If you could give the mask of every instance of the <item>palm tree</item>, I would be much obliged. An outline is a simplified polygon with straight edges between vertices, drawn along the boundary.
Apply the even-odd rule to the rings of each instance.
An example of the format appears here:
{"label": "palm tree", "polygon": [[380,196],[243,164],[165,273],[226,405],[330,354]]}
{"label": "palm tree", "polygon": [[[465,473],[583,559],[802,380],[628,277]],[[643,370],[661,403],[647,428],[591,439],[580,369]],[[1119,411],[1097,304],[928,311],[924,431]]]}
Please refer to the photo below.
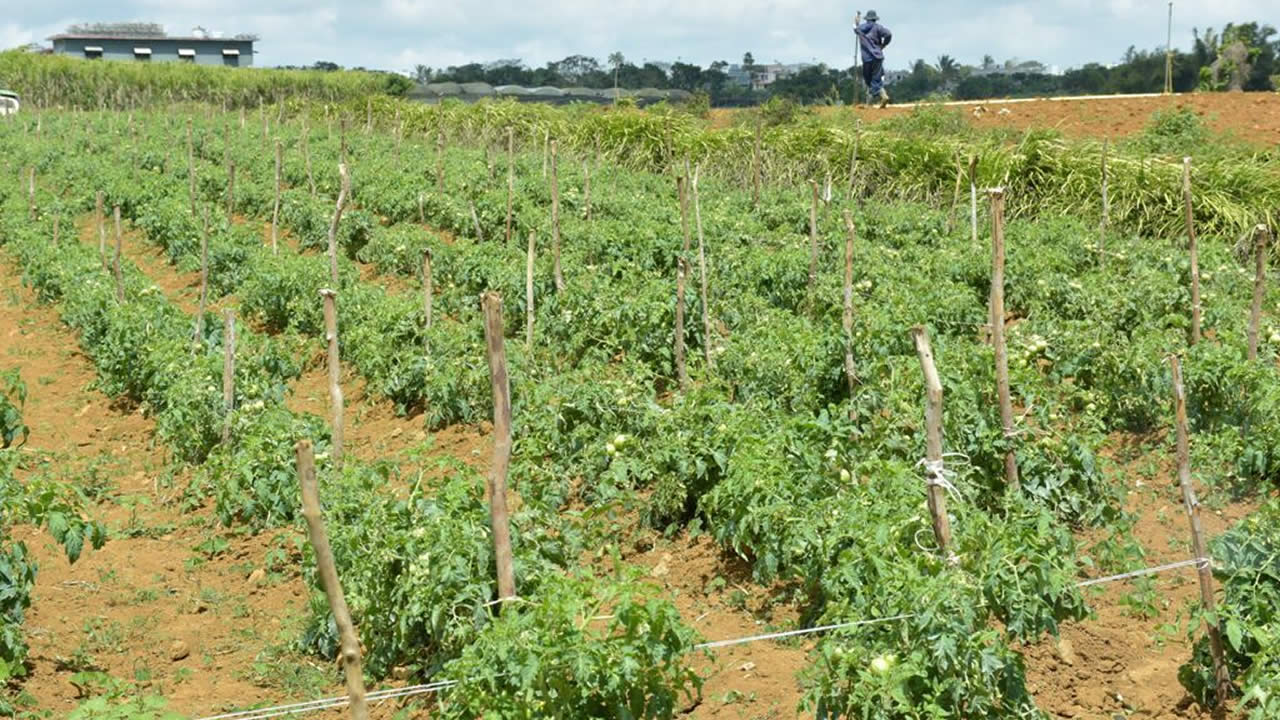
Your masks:
{"label": "palm tree", "polygon": [[615,51],[608,56],[608,64],[613,67],[615,76],[615,88],[614,100],[616,105],[618,97],[618,80],[620,67],[626,63],[624,55],[619,51]]}
{"label": "palm tree", "polygon": [[938,68],[944,79],[950,79],[956,75],[959,67],[957,61],[951,56],[945,54],[938,57]]}

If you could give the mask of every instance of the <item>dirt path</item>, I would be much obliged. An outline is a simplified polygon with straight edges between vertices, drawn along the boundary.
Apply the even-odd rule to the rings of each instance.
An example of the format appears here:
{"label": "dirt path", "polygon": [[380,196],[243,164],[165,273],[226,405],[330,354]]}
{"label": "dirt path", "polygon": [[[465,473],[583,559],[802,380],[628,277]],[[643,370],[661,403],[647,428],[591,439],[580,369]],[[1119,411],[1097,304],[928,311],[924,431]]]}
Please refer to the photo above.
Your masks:
{"label": "dirt path", "polygon": [[53,308],[38,304],[19,281],[20,271],[6,259],[0,262],[0,327],[11,328],[0,337],[0,357],[5,367],[17,366],[30,391],[24,414],[32,433],[26,452],[32,457],[22,479],[39,474],[79,486],[95,502],[92,512],[109,526],[110,539],[102,549],[88,552],[71,566],[46,533],[27,527],[15,533],[27,542],[41,566],[26,627],[31,650],[32,673],[23,687],[37,707],[60,716],[72,709],[84,694],[102,691],[104,681],[83,673],[101,672],[170,698],[175,709],[205,707],[214,696],[260,699],[268,694],[251,681],[256,656],[304,609],[304,588],[294,573],[268,575],[258,584],[247,580],[276,541],[274,535],[235,538],[211,556],[194,548],[222,535],[211,526],[212,513],[204,509],[185,514],[176,502],[185,479],[155,444],[153,423],[139,413],[116,409],[110,399],[91,388],[95,376],[90,361],[80,353],[76,336],[63,326]]}
{"label": "dirt path", "polygon": [[[1173,96],[1077,100],[1072,99],[1019,102],[984,101],[977,104],[955,106],[954,110],[980,129],[1010,128],[1021,131],[1031,128],[1054,128],[1073,138],[1118,138],[1142,132],[1154,111],[1188,107],[1215,130],[1263,147],[1273,147],[1280,143],[1280,93],[1204,93]],[[915,106],[903,105],[882,110],[871,108],[830,108],[818,110],[824,114],[854,114],[865,123],[875,123],[884,118],[911,112]],[[737,109],[712,110],[711,123],[714,128],[732,125]]]}
{"label": "dirt path", "polygon": [[[1105,585],[1087,595],[1097,617],[1063,626],[1061,643],[1048,642],[1026,649],[1030,688],[1043,710],[1061,718],[1125,717],[1162,719],[1211,717],[1189,700],[1177,677],[1179,667],[1191,657],[1191,647],[1187,640],[1187,618],[1191,607],[1200,599],[1194,567],[1156,576],[1150,584],[1118,583]],[[1189,529],[1172,461],[1167,456],[1121,452],[1123,460],[1113,477],[1125,484],[1127,509],[1138,516],[1132,536],[1147,550],[1146,567],[1189,559]],[[1258,502],[1227,503],[1201,489],[1203,528],[1210,538],[1216,536],[1256,509]],[[1089,540],[1102,540],[1102,532],[1089,533]],[[1193,628],[1199,637],[1202,628]]]}

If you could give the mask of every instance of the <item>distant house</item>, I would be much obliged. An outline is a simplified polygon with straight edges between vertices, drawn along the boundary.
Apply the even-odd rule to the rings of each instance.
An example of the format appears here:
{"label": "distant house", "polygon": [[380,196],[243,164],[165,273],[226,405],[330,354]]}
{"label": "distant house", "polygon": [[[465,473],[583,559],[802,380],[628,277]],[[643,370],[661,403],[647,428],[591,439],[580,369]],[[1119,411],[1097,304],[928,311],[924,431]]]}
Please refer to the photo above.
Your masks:
{"label": "distant house", "polygon": [[733,64],[728,67],[725,72],[730,83],[743,87],[750,87],[754,90],[762,90],[768,87],[778,80],[794,75],[811,66],[811,63],[785,64],[774,63],[770,64],[756,64],[748,68],[742,65]]}
{"label": "distant house", "polygon": [[239,35],[232,37],[222,37],[197,27],[187,36],[173,36],[166,34],[161,26],[147,23],[74,25],[63,33],[50,37],[53,53],[95,60],[129,60],[141,62],[186,62],[194,64],[245,67],[253,65],[254,45],[258,38],[253,35]]}

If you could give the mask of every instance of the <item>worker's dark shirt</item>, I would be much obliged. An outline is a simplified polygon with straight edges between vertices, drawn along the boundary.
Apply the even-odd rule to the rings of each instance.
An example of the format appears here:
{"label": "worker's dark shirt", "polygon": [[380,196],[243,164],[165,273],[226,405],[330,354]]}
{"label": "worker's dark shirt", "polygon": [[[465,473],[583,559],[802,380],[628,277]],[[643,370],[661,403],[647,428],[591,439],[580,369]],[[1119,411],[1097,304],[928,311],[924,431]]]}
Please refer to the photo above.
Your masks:
{"label": "worker's dark shirt", "polygon": [[860,42],[863,59],[884,60],[883,48],[889,45],[892,39],[892,33],[885,27],[877,22],[868,21],[854,28]]}

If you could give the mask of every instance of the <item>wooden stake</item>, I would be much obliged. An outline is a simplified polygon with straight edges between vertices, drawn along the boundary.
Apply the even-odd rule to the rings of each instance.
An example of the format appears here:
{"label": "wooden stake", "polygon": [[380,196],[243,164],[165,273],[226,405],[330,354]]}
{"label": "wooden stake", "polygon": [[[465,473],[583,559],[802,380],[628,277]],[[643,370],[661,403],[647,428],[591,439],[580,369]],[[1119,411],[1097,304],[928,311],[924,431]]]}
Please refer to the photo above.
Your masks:
{"label": "wooden stake", "polygon": [[339,162],[340,190],[328,235],[328,247],[331,281],[335,288],[339,286],[337,251],[337,236],[339,225],[344,208],[350,193],[350,177],[345,163]]}
{"label": "wooden stake", "polygon": [[201,239],[201,268],[198,310],[196,318],[195,341],[196,345],[202,345],[204,341],[204,325],[207,300],[208,272],[208,216],[207,209],[203,216]]}
{"label": "wooden stake", "polygon": [[975,155],[970,157],[969,166],[970,196],[971,194],[971,211],[970,215],[971,225],[971,237],[972,243],[975,248],[978,246],[978,221],[977,198],[977,179],[976,175],[978,164],[978,157]]}
{"label": "wooden stake", "polygon": [[513,128],[508,127],[507,132],[507,192],[505,238],[506,245],[510,245],[512,238],[514,179],[514,136]]}
{"label": "wooden stake", "polygon": [[961,192],[962,182],[964,175],[964,169],[962,160],[959,154],[956,155],[956,178],[951,209],[948,214],[947,225],[947,231],[949,235],[954,230],[956,209],[957,210]]}
{"label": "wooden stake", "polygon": [[418,209],[418,216],[419,224],[425,225],[424,197],[424,193],[419,192],[417,205]]}
{"label": "wooden stake", "polygon": [[709,371],[715,367],[712,354],[712,336],[711,329],[712,325],[709,312],[708,293],[708,277],[703,229],[700,210],[700,203],[698,185],[700,166],[694,169],[691,186],[694,211],[695,223],[698,239],[698,246],[703,324],[703,333],[704,355],[706,365]]}
{"label": "wooden stake", "polygon": [[[424,250],[422,270],[424,325],[424,330],[429,330],[432,324],[433,300],[432,253],[429,248]],[[429,353],[429,334],[424,333],[424,353]]]}
{"label": "wooden stake", "polygon": [[677,286],[675,318],[674,358],[676,374],[681,390],[687,389],[689,383],[685,355],[685,331],[684,324],[686,279],[688,271],[687,257],[691,246],[691,233],[689,221],[689,209],[687,184],[687,177],[681,175],[677,180],[678,199],[680,208],[683,241],[682,252],[677,255]]}
{"label": "wooden stake", "polygon": [[992,338],[995,358],[997,387],[1004,438],[1009,445],[1005,454],[1005,475],[1007,488],[1016,492],[1020,487],[1016,455],[1012,446],[1015,435],[1014,421],[1005,337],[1004,274],[1005,264],[1004,211],[1004,189],[996,188],[990,191],[992,222],[992,255],[991,300]]}
{"label": "wooden stake", "polygon": [[116,296],[117,302],[123,304],[125,300],[124,286],[123,282],[121,265],[122,241],[120,208],[117,204],[113,210],[115,238],[115,250],[114,255],[113,268],[116,290]]}
{"label": "wooden stake", "polygon": [[302,150],[304,158],[305,172],[306,172],[310,195],[313,199],[317,195],[316,187],[312,170],[312,165],[309,150],[309,129],[307,123],[306,116],[304,113],[303,118],[302,141]]}
{"label": "wooden stake", "polygon": [[1197,239],[1194,225],[1193,208],[1193,198],[1191,184],[1191,157],[1185,157],[1183,163],[1183,190],[1191,274],[1191,323],[1189,344],[1193,346],[1201,340],[1201,302]]}
{"label": "wooden stake", "polygon": [[819,199],[819,192],[817,182],[810,179],[811,195],[811,205],[809,219],[810,261],[808,277],[808,301],[810,313],[814,312],[814,295],[816,288],[818,264],[818,239],[817,214]]}
{"label": "wooden stake", "polygon": [[844,258],[843,313],[842,327],[844,334],[844,368],[851,399],[855,390],[856,380],[852,349],[853,335],[853,320],[854,316],[852,283],[853,277],[853,253],[856,236],[856,229],[852,215],[849,210],[845,210],[843,216],[846,228],[846,238]]}
{"label": "wooden stake", "polygon": [[28,173],[28,192],[29,220],[34,223],[36,219],[37,213],[35,194],[35,167],[31,166]]}
{"label": "wooden stake", "polygon": [[758,208],[760,200],[760,196],[762,188],[762,177],[760,152],[761,148],[761,136],[762,130],[760,122],[757,121],[755,127],[752,160],[752,171],[753,175],[752,180],[752,203],[754,208]]}
{"label": "wooden stake", "polygon": [[55,214],[53,220],[53,234],[52,243],[55,247],[59,244],[60,226],[60,215]]}
{"label": "wooden stake", "polygon": [[318,573],[339,633],[341,660],[343,666],[353,720],[367,720],[368,715],[359,641],[345,599],[324,524],[316,477],[313,449],[310,440],[302,440],[295,446],[297,469],[301,485],[302,513],[308,527],[309,540],[315,554]]}
{"label": "wooden stake", "polygon": [[584,189],[585,219],[589,224],[592,218],[591,203],[591,182],[590,167],[588,162],[583,160]]}
{"label": "wooden stake", "polygon": [[535,266],[536,238],[535,231],[531,229],[529,233],[527,253],[526,272],[526,349],[531,350],[533,342],[535,310],[534,275]]}
{"label": "wooden stake", "polygon": [[224,355],[223,384],[224,418],[222,434],[222,443],[228,443],[231,437],[232,423],[232,414],[235,408],[235,381],[236,337],[235,318],[234,311],[229,308],[224,310],[224,330],[223,341]]}
{"label": "wooden stake", "polygon": [[553,140],[550,143],[551,189],[552,199],[551,212],[553,265],[554,279],[557,292],[563,292],[565,288],[561,267],[560,248],[559,200],[557,146],[557,142]]}
{"label": "wooden stake", "polygon": [[188,116],[187,131],[187,149],[189,189],[189,198],[192,215],[195,216],[196,212],[196,173],[194,155],[193,120]]}
{"label": "wooden stake", "polygon": [[443,194],[445,190],[444,158],[445,144],[444,132],[443,127],[437,132],[436,143],[436,184],[438,193]]}
{"label": "wooden stake", "polygon": [[341,369],[339,351],[336,299],[337,293],[333,290],[327,288],[319,290],[323,300],[323,310],[326,332],[328,370],[332,417],[331,456],[336,467],[341,467],[343,459],[344,417],[344,400],[340,382]]}
{"label": "wooden stake", "polygon": [[372,131],[372,99],[367,99],[365,133],[367,134]]}
{"label": "wooden stake", "polygon": [[1108,169],[1109,137],[1104,139],[1101,160],[1101,204],[1102,208],[1099,243],[1099,259],[1103,257],[1104,242],[1109,223],[1109,186]]}
{"label": "wooden stake", "polygon": [[923,326],[915,326],[911,331],[925,380],[927,395],[926,424],[926,471],[928,475],[928,506],[931,513],[935,537],[942,552],[948,552],[951,536],[946,507],[946,493],[942,484],[945,480],[939,476],[942,465],[942,431],[943,389],[936,368],[927,331]]}
{"label": "wooden stake", "polygon": [[227,206],[226,210],[228,223],[233,222],[234,206],[235,170],[235,164],[234,159],[228,159],[228,178],[227,201]]}
{"label": "wooden stake", "polygon": [[512,443],[509,380],[505,356],[501,296],[493,292],[485,292],[482,298],[487,355],[491,377],[491,383],[494,400],[494,451],[489,487],[489,496],[497,572],[499,600],[516,598],[516,593],[507,504],[507,479]]}
{"label": "wooden stake", "polygon": [[860,119],[855,119],[855,130],[853,147],[850,158],[849,183],[849,187],[850,199],[852,200],[855,193],[857,172],[859,157],[860,133]]}
{"label": "wooden stake", "polygon": [[1255,279],[1248,334],[1248,360],[1252,362],[1257,360],[1259,341],[1259,329],[1266,286],[1267,254],[1270,232],[1266,225],[1259,224],[1255,229]]}
{"label": "wooden stake", "polygon": [[464,193],[466,193],[471,217],[476,235],[476,239],[480,242],[484,242],[484,236],[482,227],[478,215],[473,196],[469,190],[464,185]]}
{"label": "wooden stake", "polygon": [[1229,670],[1225,661],[1224,647],[1219,626],[1216,622],[1209,622],[1207,618],[1215,617],[1214,587],[1210,557],[1203,535],[1200,516],[1200,506],[1192,482],[1190,467],[1186,401],[1179,358],[1171,354],[1170,359],[1174,390],[1176,432],[1177,438],[1176,454],[1179,481],[1191,530],[1194,558],[1201,563],[1198,568],[1202,607],[1207,616],[1206,625],[1215,672],[1215,683],[1217,703],[1220,708],[1230,698],[1232,688]]}
{"label": "wooden stake", "polygon": [[104,272],[110,271],[106,255],[106,232],[105,223],[104,200],[103,191],[97,191],[95,202],[95,215],[97,226],[99,245],[98,243],[101,266]]}
{"label": "wooden stake", "polygon": [[277,141],[275,145],[275,194],[271,225],[271,239],[273,254],[278,254],[278,228],[282,189],[282,159],[283,147],[281,142]]}
{"label": "wooden stake", "polygon": [[542,168],[542,176],[544,180],[547,178],[548,164],[548,155],[550,144],[550,138],[549,129],[544,129],[543,157]]}

